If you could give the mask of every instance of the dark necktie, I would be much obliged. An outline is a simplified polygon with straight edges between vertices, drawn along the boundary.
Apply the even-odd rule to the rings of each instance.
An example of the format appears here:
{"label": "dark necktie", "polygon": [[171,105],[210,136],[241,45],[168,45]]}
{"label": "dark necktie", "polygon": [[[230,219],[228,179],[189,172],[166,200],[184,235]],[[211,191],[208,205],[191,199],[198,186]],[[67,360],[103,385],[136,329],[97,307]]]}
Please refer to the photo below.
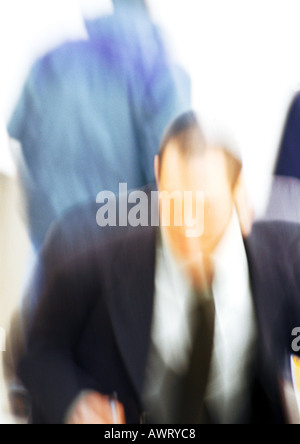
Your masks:
{"label": "dark necktie", "polygon": [[206,415],[204,401],[209,380],[214,342],[215,318],[215,306],[212,293],[209,293],[198,302],[194,311],[194,329],[193,344],[189,366],[180,383],[179,394],[176,411],[176,423],[181,424],[199,424],[209,422]]}

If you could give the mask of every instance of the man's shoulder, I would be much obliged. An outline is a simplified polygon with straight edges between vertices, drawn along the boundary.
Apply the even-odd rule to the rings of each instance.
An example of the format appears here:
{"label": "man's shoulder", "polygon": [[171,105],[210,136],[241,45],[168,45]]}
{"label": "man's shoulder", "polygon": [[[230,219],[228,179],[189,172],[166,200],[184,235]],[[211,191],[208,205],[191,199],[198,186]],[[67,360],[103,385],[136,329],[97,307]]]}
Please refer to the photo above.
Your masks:
{"label": "man's shoulder", "polygon": [[263,220],[255,222],[253,226],[252,235],[256,236],[261,235],[266,235],[278,237],[283,236],[290,238],[299,237],[300,233],[300,225],[299,223],[283,221],[277,220],[279,221],[271,221]]}
{"label": "man's shoulder", "polygon": [[[107,191],[105,199],[109,201],[97,203],[96,199],[80,203],[71,208],[58,220],[52,226],[49,237],[52,239],[58,236],[72,242],[82,240],[85,244],[88,238],[95,240],[98,239],[102,241],[111,237],[117,239],[121,236],[138,233],[142,227],[137,227],[135,231],[129,222],[130,211],[137,205],[140,198],[140,194],[135,196],[134,200],[138,200],[135,203],[129,202],[131,193],[143,193],[145,199],[144,201],[148,225],[150,228],[152,219],[157,219],[158,211],[157,198],[153,198],[152,192],[156,193],[156,188],[154,184],[150,184],[144,187],[130,191],[126,194],[118,196],[114,195],[113,199],[108,199]],[[99,209],[105,205],[105,211],[114,213],[113,224],[109,224],[109,219],[107,219],[107,226],[100,226],[97,216]],[[120,223],[120,215],[121,211],[125,211],[128,224]],[[113,192],[108,194],[113,196]]]}
{"label": "man's shoulder", "polygon": [[58,70],[60,66],[63,67],[68,67],[69,63],[79,59],[83,56],[89,56],[89,54],[94,52],[93,46],[89,40],[76,40],[72,41],[69,41],[61,44],[56,47],[48,52],[44,54],[36,61],[34,65],[36,70],[43,73],[45,67],[53,66]]}
{"label": "man's shoulder", "polygon": [[300,224],[292,222],[280,221],[259,221],[254,224],[251,235],[246,241],[247,245],[251,246],[272,252],[276,250],[282,252],[286,251],[297,250],[300,252]]}
{"label": "man's shoulder", "polygon": [[[97,219],[97,215],[100,205],[93,201],[75,206],[71,209],[58,221],[54,222],[49,232],[46,241],[42,250],[42,256],[47,257],[57,258],[58,263],[74,261],[93,256],[99,257],[100,254],[115,250],[121,250],[125,244],[128,253],[138,245],[151,247],[155,240],[156,227],[151,226],[151,214],[148,210],[149,222],[148,226],[138,226],[134,227],[129,224],[122,226],[118,223],[113,226],[99,226]],[[145,195],[149,197],[151,193],[155,189],[151,184],[139,191],[144,191]],[[120,198],[115,201],[118,208]],[[117,220],[119,220],[118,213],[119,211],[117,207]],[[149,204],[151,207],[151,201],[149,198]],[[128,205],[128,211],[130,211],[130,205]]]}

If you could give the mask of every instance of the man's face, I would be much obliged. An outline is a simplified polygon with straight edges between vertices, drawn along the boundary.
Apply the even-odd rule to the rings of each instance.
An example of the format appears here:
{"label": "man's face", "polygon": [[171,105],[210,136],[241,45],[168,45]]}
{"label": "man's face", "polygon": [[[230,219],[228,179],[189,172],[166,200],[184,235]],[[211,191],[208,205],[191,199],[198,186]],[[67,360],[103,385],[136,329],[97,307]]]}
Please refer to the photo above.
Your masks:
{"label": "man's face", "polygon": [[[174,211],[171,210],[170,225],[162,228],[173,253],[179,261],[186,264],[196,262],[201,257],[210,257],[216,248],[227,228],[232,216],[233,206],[233,196],[226,166],[226,156],[222,149],[209,149],[204,155],[196,154],[186,159],[181,156],[179,151],[176,147],[176,142],[170,142],[164,155],[160,168],[159,191],[167,191],[168,193],[179,192],[183,195],[188,191],[193,196],[189,206],[183,205],[182,209],[183,215],[182,226],[176,226],[174,222]],[[191,237],[187,235],[190,228],[185,222],[189,218],[185,218],[186,211],[191,211],[199,227],[204,224],[204,233],[198,237]],[[204,201],[199,209],[199,202],[196,198],[197,192],[203,193]],[[162,218],[162,201],[160,208]]]}

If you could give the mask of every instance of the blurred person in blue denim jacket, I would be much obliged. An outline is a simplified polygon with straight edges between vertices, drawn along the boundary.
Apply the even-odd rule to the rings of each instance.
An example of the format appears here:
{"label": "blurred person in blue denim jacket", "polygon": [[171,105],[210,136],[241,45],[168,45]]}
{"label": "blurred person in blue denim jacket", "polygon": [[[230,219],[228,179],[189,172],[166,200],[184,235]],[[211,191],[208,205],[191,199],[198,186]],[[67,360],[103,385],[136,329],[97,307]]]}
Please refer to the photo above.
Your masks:
{"label": "blurred person in blue denim jacket", "polygon": [[159,30],[153,23],[144,0],[114,0],[114,14],[85,21],[89,37],[87,41],[68,42],[38,60],[32,69],[9,125],[9,135],[21,142],[22,148],[19,168],[27,201],[30,235],[35,248],[39,249],[52,222],[69,209],[88,200],[95,200],[98,193],[104,189],[118,193],[119,183],[126,182],[129,189],[140,187],[154,180],[152,164],[164,129],[172,119],[190,107],[190,86],[188,76],[171,61]]}
{"label": "blurred person in blue denim jacket", "polygon": [[275,172],[276,176],[290,177],[295,178],[300,180],[300,91],[294,98],[288,113],[280,148],[280,150]]}

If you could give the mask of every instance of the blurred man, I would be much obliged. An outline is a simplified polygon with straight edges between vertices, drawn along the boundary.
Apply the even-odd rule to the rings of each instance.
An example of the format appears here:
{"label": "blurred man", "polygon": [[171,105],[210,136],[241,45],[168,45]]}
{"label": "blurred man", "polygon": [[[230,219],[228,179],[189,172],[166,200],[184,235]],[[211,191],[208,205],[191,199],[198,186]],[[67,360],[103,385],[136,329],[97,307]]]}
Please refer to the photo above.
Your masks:
{"label": "blurred man", "polygon": [[[188,113],[176,120],[165,135],[155,165],[157,183],[160,194],[160,229],[157,225],[153,203],[139,207],[140,225],[98,228],[100,240],[94,239],[85,250],[79,244],[77,254],[67,258],[56,253],[64,232],[77,233],[79,218],[73,213],[54,230],[42,255],[46,272],[40,285],[38,310],[30,330],[27,352],[20,366],[20,374],[31,394],[34,403],[33,422],[41,423],[99,424],[104,423],[138,423],[142,420],[149,423],[193,424],[198,423],[284,423],[283,403],[280,394],[280,382],[290,355],[292,330],[300,323],[299,288],[300,231],[298,226],[276,223],[252,225],[252,221],[241,197],[241,162],[221,145],[211,146],[205,139],[194,113]],[[170,224],[166,223],[164,209],[167,199],[175,193],[179,199],[170,203]],[[145,201],[145,192],[134,195],[139,202]],[[142,218],[141,213],[151,215],[148,226]],[[155,197],[149,188],[146,192],[149,201]],[[90,228],[81,226],[80,232],[87,232]],[[204,201],[194,198],[204,194]],[[125,218],[120,205],[120,218]]]}
{"label": "blurred man", "polygon": [[93,200],[100,190],[110,190],[116,193],[120,182],[126,182],[129,188],[141,187],[154,180],[152,163],[165,127],[178,115],[190,108],[190,87],[188,77],[170,59],[159,30],[152,22],[144,0],[114,0],[114,15],[85,21],[89,39],[84,41],[66,43],[37,61],[29,76],[9,126],[9,134],[22,143],[22,158],[19,163],[19,170],[27,197],[29,226],[32,241],[37,251],[41,246],[51,223],[67,210],[80,203]]}

